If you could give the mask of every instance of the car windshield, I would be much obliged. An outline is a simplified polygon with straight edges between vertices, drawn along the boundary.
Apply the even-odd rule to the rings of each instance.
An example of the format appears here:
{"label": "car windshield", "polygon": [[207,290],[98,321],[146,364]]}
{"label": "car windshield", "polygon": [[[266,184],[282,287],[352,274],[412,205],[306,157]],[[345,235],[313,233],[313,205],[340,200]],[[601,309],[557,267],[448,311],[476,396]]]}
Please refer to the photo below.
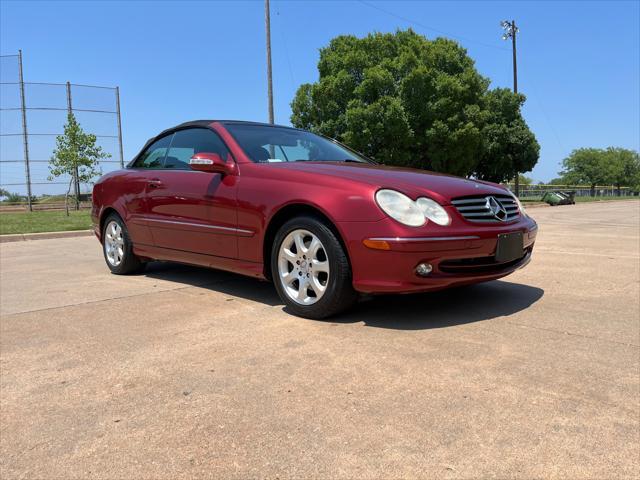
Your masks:
{"label": "car windshield", "polygon": [[370,163],[369,161],[351,150],[335,142],[307,131],[293,129],[289,128],[247,124],[225,124],[226,128],[232,135],[244,151],[254,162],[265,163],[310,161],[328,161]]}

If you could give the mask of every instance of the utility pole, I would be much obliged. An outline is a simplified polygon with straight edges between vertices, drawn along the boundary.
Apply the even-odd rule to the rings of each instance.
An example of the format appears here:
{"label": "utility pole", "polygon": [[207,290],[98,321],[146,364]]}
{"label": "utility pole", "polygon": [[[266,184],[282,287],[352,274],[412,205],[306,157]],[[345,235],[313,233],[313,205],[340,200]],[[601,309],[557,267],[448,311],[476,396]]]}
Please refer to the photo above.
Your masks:
{"label": "utility pole", "polygon": [[32,196],[30,172],[29,158],[28,135],[27,125],[26,108],[25,94],[23,70],[22,55],[22,51],[18,50],[19,74],[19,80],[21,104],[21,111],[23,135],[23,143],[25,167],[25,172],[27,192],[27,202],[29,211],[33,211],[32,200]]}
{"label": "utility pole", "polygon": [[[513,75],[513,89],[514,93],[518,94],[517,79],[517,66],[516,43],[517,34],[519,30],[516,26],[515,20],[507,21],[509,20],[504,20],[500,23],[504,31],[502,38],[504,40],[508,40],[510,37],[512,41],[512,53]],[[515,181],[515,195],[519,197],[519,172],[516,172]]]}
{"label": "utility pole", "polygon": [[[73,181],[75,197],[76,210],[79,210],[80,206],[80,188],[78,167],[77,162],[74,168]],[[73,112],[72,107],[71,86],[70,82],[66,82],[67,104],[68,115],[72,115]]]}
{"label": "utility pole", "polygon": [[274,122],[273,94],[272,79],[271,44],[270,25],[270,4],[269,0],[265,0],[265,12],[266,34],[267,69],[268,97],[268,101],[269,123],[273,124]]}

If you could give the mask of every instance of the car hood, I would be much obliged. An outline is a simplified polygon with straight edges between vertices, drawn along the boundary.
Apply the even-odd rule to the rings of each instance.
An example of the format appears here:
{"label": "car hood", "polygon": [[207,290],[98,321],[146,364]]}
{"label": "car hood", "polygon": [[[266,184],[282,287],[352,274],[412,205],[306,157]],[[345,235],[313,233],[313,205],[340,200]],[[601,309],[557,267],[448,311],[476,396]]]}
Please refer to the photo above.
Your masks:
{"label": "car hood", "polygon": [[304,162],[283,162],[272,165],[282,168],[320,175],[331,176],[367,184],[379,188],[388,188],[398,190],[414,198],[421,195],[428,195],[442,203],[448,203],[453,198],[470,195],[487,194],[505,194],[506,190],[499,185],[487,182],[472,180],[418,169],[359,163],[341,162],[318,162],[306,161]]}

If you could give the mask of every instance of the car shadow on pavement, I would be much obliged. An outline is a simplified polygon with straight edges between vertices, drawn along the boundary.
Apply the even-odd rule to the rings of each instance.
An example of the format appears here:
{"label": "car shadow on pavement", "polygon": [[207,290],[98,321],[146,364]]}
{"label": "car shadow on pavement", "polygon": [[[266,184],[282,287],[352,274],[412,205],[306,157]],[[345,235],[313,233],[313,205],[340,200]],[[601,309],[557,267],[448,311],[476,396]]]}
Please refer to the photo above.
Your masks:
{"label": "car shadow on pavement", "polygon": [[402,295],[380,295],[363,302],[348,312],[329,321],[336,323],[352,323],[363,322],[366,326],[402,330],[435,329],[483,321],[514,314],[531,306],[544,295],[544,290],[536,287],[499,280],[435,292]]}
{"label": "car shadow on pavement", "polygon": [[203,288],[213,291],[262,303],[271,306],[283,305],[271,283],[229,272],[201,267],[169,262],[150,262],[141,274],[150,278],[174,282],[190,286]]}
{"label": "car shadow on pavement", "polygon": [[[322,321],[335,324],[348,324],[361,322],[370,327],[407,330],[442,328],[493,319],[498,317],[512,315],[527,308],[544,296],[544,290],[536,287],[500,280],[484,283],[435,292],[404,295],[385,295],[375,296],[363,301],[344,314]],[[272,306],[283,305],[272,284],[235,274],[221,271],[166,262],[155,262],[148,265],[143,275],[153,278],[176,282],[238,297]]]}

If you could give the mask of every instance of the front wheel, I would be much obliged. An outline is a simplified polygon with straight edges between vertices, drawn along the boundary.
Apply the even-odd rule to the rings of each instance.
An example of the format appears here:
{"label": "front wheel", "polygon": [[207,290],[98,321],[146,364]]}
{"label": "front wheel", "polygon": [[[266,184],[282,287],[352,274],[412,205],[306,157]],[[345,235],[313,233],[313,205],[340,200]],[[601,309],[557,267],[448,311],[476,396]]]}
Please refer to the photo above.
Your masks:
{"label": "front wheel", "polygon": [[135,273],[141,270],[144,264],[140,260],[133,252],[133,246],[124,223],[118,215],[112,214],[105,220],[102,238],[104,258],[111,272],[115,274],[123,275]]}
{"label": "front wheel", "polygon": [[320,319],[328,317],[345,310],[356,302],[357,294],[352,287],[350,266],[345,251],[332,230],[323,222],[313,217],[306,216],[294,218],[283,225],[277,234],[272,248],[271,263],[272,277],[280,298],[294,314],[307,318]]}

